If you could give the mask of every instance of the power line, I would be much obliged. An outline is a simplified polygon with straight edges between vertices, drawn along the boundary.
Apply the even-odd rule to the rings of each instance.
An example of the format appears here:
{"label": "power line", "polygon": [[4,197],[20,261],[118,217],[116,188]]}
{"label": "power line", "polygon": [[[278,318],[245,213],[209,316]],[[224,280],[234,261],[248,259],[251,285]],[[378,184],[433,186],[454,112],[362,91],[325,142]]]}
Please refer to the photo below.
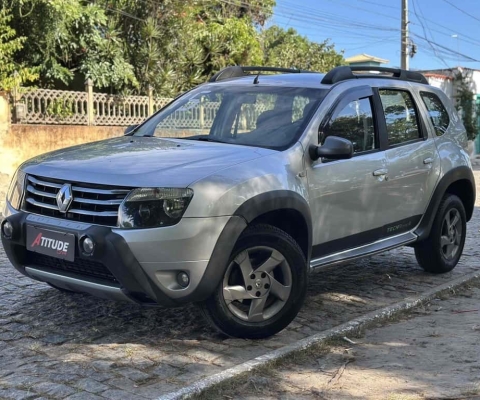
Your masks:
{"label": "power line", "polygon": [[444,29],[448,31],[450,33],[446,33],[434,28],[429,28],[433,31],[449,37],[451,36],[451,32],[454,31],[458,33],[462,38],[463,41],[479,46],[480,46],[480,42],[475,38],[461,32],[457,30],[438,23],[438,21],[434,21],[430,19],[423,16],[423,20],[434,24],[434,25]]}
{"label": "power line", "polygon": [[398,8],[394,6],[382,4],[367,0],[358,0],[364,3],[366,3],[381,7],[392,9],[398,10]]}
{"label": "power line", "polygon": [[[348,19],[335,14],[323,12],[312,8],[306,8],[307,14],[298,12],[298,7],[294,6],[290,7],[288,3],[276,8],[281,8],[281,13],[277,10],[273,15],[303,23],[300,27],[304,31],[305,23],[315,28],[314,32],[319,34],[316,22],[322,22],[322,30],[342,33],[346,38],[345,34],[350,34],[355,38],[364,37],[362,38],[389,40],[389,39],[376,35],[371,35],[364,32],[360,33],[357,28],[364,30],[372,30],[386,32],[397,32],[401,29],[386,26],[357,22],[353,22]],[[446,57],[459,56],[470,62],[480,62],[474,58],[464,54],[452,50],[428,38],[428,35],[423,23],[422,19],[428,21],[425,17],[420,17],[414,8],[414,14],[424,30],[424,36],[412,33],[417,38],[426,42],[435,56],[441,59],[440,54]],[[116,9],[111,6],[106,9],[139,21],[145,22],[146,20],[131,14],[123,10]],[[255,6],[248,4],[241,5],[250,9],[265,10],[270,9],[261,5]],[[228,0],[219,0],[223,3],[239,6],[238,4]],[[374,42],[358,48],[367,47],[378,42]],[[447,36],[446,33],[433,29],[432,30]],[[480,42],[472,42],[472,44],[480,46]],[[436,24],[444,29],[451,29],[444,26]],[[150,4],[149,0],[139,0]],[[430,35],[433,37],[430,31]],[[462,38],[466,37],[462,35]]]}
{"label": "power line", "polygon": [[[348,18],[343,17],[339,15],[330,13],[322,12],[317,9],[306,7],[302,7],[301,11],[299,11],[298,5],[285,1],[284,4],[278,5],[274,15],[283,15],[287,17],[295,16],[296,19],[303,22],[310,23],[317,21],[330,26],[343,26],[351,28],[356,27],[365,29],[391,31],[398,31],[398,29],[386,26],[377,25],[359,22],[355,22]],[[258,10],[269,10],[268,7],[257,5],[243,4],[243,7]],[[230,0],[218,0],[223,3],[238,6],[238,4]],[[394,19],[396,18],[383,14],[379,14],[379,15]],[[358,31],[353,32],[358,34]],[[361,9],[367,11],[369,10]]]}
{"label": "power line", "polygon": [[[480,60],[478,60],[462,53],[452,50],[449,48],[445,46],[439,44],[433,41],[430,41],[430,43],[446,51],[446,52],[460,56],[471,62],[480,62]],[[413,33],[411,34],[418,38],[424,40],[428,42],[429,40],[426,38],[422,36]]]}
{"label": "power line", "polygon": [[480,22],[480,19],[471,14],[464,10],[460,8],[456,5],[452,3],[448,0],[443,0],[443,1],[459,11],[464,14],[479,22]]}
{"label": "power line", "polygon": [[[415,15],[419,21],[422,27],[425,37],[435,56],[447,66],[448,69],[449,65],[446,62],[437,52],[437,51],[430,40],[428,38],[427,31],[425,27],[425,25],[422,20],[417,13],[416,2],[415,0],[412,0],[412,3]],[[432,35],[430,31],[430,35],[433,40],[433,35]],[[420,6],[419,8],[420,12],[421,12]]]}

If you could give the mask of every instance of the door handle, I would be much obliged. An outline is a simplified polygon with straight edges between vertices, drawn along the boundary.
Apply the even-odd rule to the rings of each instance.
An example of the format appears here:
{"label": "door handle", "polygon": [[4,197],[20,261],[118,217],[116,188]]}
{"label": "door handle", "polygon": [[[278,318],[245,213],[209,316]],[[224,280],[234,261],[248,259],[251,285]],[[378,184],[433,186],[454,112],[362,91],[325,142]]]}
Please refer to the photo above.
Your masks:
{"label": "door handle", "polygon": [[425,159],[424,158],[423,162],[425,165],[433,163],[433,158],[430,157]]}
{"label": "door handle", "polygon": [[378,169],[373,172],[373,176],[383,176],[387,175],[388,171],[387,169]]}

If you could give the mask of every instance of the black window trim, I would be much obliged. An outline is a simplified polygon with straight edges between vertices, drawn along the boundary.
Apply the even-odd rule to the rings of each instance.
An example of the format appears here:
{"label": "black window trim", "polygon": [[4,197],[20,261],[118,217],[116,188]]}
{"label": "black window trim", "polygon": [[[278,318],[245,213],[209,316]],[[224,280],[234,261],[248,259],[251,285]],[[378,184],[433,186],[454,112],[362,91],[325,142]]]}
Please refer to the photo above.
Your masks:
{"label": "black window trim", "polygon": [[[420,92],[419,90],[419,95],[427,112],[429,116],[429,120],[433,128],[436,137],[441,137],[447,132],[450,127],[452,120],[451,116],[447,108],[439,96],[435,93],[431,91],[421,90]],[[434,95],[440,102],[448,117],[448,124],[444,132],[440,135],[437,134],[436,126],[433,121],[432,117],[430,115],[430,111],[425,101],[423,96],[424,94],[429,95]]]}
{"label": "black window trim", "polygon": [[[381,110],[380,117],[378,118],[382,120],[384,131],[385,141],[383,150],[393,149],[398,147],[412,144],[428,140],[428,131],[425,125],[424,118],[422,118],[419,107],[411,90],[407,88],[395,86],[385,87],[387,86],[383,86],[376,88],[375,92],[376,92],[378,96],[378,100]],[[396,144],[392,145],[388,145],[388,135],[385,114],[381,100],[380,91],[385,90],[400,91],[407,92],[410,96],[416,113],[417,125],[421,135],[421,137]]]}
{"label": "black window trim", "polygon": [[[375,133],[375,143],[379,146],[374,149],[352,154],[352,158],[364,156],[382,151],[381,147],[379,119],[377,117],[377,104],[373,87],[367,85],[350,88],[340,94],[329,110],[320,124],[317,136],[317,144],[320,145],[320,134],[327,126],[331,120],[337,116],[339,112],[343,110],[344,107],[353,101],[369,98],[371,107],[373,122]],[[323,163],[327,163],[341,161],[347,161],[345,160],[322,160]]]}

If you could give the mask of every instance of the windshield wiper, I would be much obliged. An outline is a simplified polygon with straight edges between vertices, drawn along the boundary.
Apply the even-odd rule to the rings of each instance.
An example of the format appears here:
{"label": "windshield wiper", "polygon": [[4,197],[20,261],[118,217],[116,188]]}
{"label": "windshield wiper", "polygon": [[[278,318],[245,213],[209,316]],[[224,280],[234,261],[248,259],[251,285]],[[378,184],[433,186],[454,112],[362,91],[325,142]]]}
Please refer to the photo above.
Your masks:
{"label": "windshield wiper", "polygon": [[194,140],[211,142],[226,143],[225,141],[218,139],[210,135],[197,135],[195,136],[194,136],[182,138],[180,139],[190,140]]}

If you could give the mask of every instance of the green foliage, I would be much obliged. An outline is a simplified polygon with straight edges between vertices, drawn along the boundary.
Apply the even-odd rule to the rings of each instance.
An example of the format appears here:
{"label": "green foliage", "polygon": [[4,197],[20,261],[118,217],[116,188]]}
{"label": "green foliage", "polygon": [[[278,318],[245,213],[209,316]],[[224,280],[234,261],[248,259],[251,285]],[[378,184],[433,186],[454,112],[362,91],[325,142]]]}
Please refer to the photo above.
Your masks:
{"label": "green foliage", "polygon": [[474,140],[480,128],[476,120],[476,116],[480,111],[476,105],[475,94],[472,90],[469,85],[470,80],[461,72],[459,72],[454,76],[454,80],[457,89],[455,97],[456,99],[456,109],[460,112],[467,134],[469,140]]}
{"label": "green foliage", "polygon": [[[37,67],[40,73],[40,85],[45,86],[56,86],[60,84],[69,85],[78,73],[83,78],[91,77],[96,87],[108,87],[116,89],[126,84],[135,86],[137,82],[133,73],[133,68],[123,56],[123,39],[119,38],[114,27],[108,23],[108,19],[104,9],[94,4],[78,0],[10,0],[14,17],[12,21],[15,29],[20,36],[24,38],[24,46],[22,51],[18,54],[18,58],[32,66]],[[0,0],[0,4],[7,1]]]}
{"label": "green foliage", "polygon": [[35,81],[38,77],[35,68],[30,68],[20,63],[15,62],[15,54],[21,50],[26,39],[25,37],[20,36],[16,36],[16,31],[9,25],[12,19],[12,17],[6,9],[0,9],[0,91],[9,91],[19,86],[23,83]]}
{"label": "green foliage", "polygon": [[55,99],[50,102],[45,112],[50,116],[54,116],[59,121],[66,119],[74,114],[73,109],[73,103],[71,100],[63,99]]}
{"label": "green foliage", "polygon": [[264,31],[262,38],[264,49],[264,64],[281,67],[294,67],[322,72],[326,72],[335,67],[343,64],[344,60],[342,53],[335,52],[334,45],[327,40],[321,43],[315,43],[300,35],[292,28],[285,30],[277,26],[274,26]]}
{"label": "green foliage", "polygon": [[343,56],[335,51],[334,46],[328,42],[314,43],[294,31],[273,27],[262,32],[262,28],[273,12],[275,0],[231,0],[227,2],[218,0],[165,0],[159,1],[129,0],[0,0],[0,9],[10,6],[12,10],[11,28],[15,42],[14,61],[39,70],[39,86],[82,90],[84,81],[91,77],[95,87],[111,93],[146,93],[151,86],[158,96],[173,96],[207,80],[212,74],[229,65],[273,65],[325,71],[343,62]]}

